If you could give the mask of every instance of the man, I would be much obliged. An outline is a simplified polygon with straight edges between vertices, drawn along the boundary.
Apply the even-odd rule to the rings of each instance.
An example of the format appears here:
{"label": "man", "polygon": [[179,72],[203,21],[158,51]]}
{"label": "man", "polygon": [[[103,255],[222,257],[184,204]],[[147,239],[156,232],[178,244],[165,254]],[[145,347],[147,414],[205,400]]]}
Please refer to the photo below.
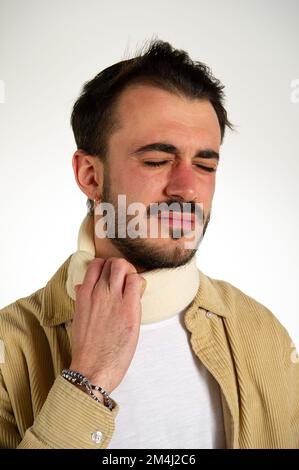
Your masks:
{"label": "man", "polygon": [[[195,254],[209,223],[220,151],[226,127],[231,127],[223,103],[223,87],[204,64],[193,62],[185,52],[173,49],[167,42],[153,41],[143,55],[112,65],[86,84],[74,107],[71,120],[77,146],[73,159],[73,168],[77,183],[88,199],[89,212],[81,226],[78,239],[78,250],[65,261],[45,287],[1,310],[1,337],[5,346],[5,361],[1,367],[0,447],[35,448],[299,448],[299,365],[292,355],[292,343],[288,333],[268,309],[227,282],[212,279],[197,269]],[[134,225],[136,202],[142,209],[138,215],[138,229]],[[156,203],[164,205],[162,210],[150,211]],[[154,224],[159,230],[152,235]]]}

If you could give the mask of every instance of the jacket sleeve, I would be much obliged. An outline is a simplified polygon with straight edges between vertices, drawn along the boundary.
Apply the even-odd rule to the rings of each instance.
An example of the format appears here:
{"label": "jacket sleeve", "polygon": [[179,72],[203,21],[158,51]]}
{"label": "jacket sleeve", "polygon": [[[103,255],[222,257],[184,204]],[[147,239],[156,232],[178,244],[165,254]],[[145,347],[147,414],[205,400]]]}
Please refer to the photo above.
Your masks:
{"label": "jacket sleeve", "polygon": [[[1,374],[0,379],[0,448],[35,449],[66,449],[73,448],[96,449],[107,448],[114,432],[115,420],[120,406],[112,399],[114,409],[110,410],[102,404],[95,401],[88,395],[60,376],[57,377],[39,413],[35,418],[32,426],[27,429],[22,439],[3,379]],[[19,411],[20,419],[22,418]]]}
{"label": "jacket sleeve", "polygon": [[299,450],[299,355],[295,345],[286,329],[283,327],[284,333],[284,357],[285,367],[287,374],[288,395],[286,398],[288,402],[290,413],[290,420],[291,434],[293,438],[293,447]]}

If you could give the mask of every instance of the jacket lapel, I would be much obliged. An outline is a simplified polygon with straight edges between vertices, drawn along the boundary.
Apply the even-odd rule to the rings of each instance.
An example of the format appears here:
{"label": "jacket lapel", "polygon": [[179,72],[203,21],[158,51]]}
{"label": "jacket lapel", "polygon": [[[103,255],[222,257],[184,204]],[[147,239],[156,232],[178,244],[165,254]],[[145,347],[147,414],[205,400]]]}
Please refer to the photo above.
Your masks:
{"label": "jacket lapel", "polygon": [[225,289],[221,289],[220,285],[221,281],[216,282],[212,279],[205,275],[200,270],[200,286],[194,301],[185,313],[184,321],[186,327],[191,334],[190,339],[193,351],[203,364],[214,377],[220,386],[225,430],[226,435],[227,447],[232,448],[238,448],[239,422],[239,403],[237,379],[233,357],[231,353],[231,348],[228,342],[228,335],[226,324],[230,316],[231,308],[225,294]]}

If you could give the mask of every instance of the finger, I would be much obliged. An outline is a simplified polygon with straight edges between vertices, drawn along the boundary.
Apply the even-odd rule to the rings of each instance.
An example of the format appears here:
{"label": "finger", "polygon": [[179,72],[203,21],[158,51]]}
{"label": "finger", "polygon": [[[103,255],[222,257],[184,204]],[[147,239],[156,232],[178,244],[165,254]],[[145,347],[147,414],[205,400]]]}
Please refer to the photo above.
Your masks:
{"label": "finger", "polygon": [[147,282],[145,278],[141,276],[142,283],[141,290],[141,297],[142,297],[144,293],[146,288]]}
{"label": "finger", "polygon": [[124,258],[114,258],[111,263],[111,267],[109,285],[111,292],[121,296],[123,295],[125,283],[125,278],[127,274],[132,273],[137,273],[136,268]]}
{"label": "finger", "polygon": [[78,284],[74,286],[75,293],[77,294],[79,290],[82,285],[83,284]]}
{"label": "finger", "polygon": [[141,276],[137,273],[130,273],[132,274],[127,274],[125,283],[124,296],[124,300],[125,300],[129,303],[134,303],[142,297],[145,288],[146,282],[146,280]]}
{"label": "finger", "polygon": [[106,291],[109,290],[109,283],[111,264],[111,257],[107,259],[106,258],[100,275],[94,287],[94,289],[95,293],[100,290],[104,288],[105,288]]}
{"label": "finger", "polygon": [[101,275],[105,261],[105,259],[101,258],[96,258],[90,262],[87,269],[83,282],[83,286],[87,291],[92,292],[96,283]]}

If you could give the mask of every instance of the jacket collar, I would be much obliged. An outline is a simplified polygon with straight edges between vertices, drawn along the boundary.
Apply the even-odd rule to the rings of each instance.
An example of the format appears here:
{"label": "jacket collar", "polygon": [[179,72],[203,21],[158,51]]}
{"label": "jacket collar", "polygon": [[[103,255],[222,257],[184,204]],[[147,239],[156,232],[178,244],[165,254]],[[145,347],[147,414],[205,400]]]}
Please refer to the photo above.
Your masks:
{"label": "jacket collar", "polygon": [[[68,322],[72,320],[75,307],[75,302],[68,294],[66,288],[66,284],[68,273],[68,268],[72,255],[70,255],[47,283],[42,290],[41,307],[41,324],[45,326],[54,326]],[[227,317],[230,312],[230,305],[227,299],[226,290],[226,284],[222,281],[212,279],[199,270],[200,278],[199,288],[193,300],[187,309],[185,315],[186,319],[200,308],[213,313],[222,317]]]}

